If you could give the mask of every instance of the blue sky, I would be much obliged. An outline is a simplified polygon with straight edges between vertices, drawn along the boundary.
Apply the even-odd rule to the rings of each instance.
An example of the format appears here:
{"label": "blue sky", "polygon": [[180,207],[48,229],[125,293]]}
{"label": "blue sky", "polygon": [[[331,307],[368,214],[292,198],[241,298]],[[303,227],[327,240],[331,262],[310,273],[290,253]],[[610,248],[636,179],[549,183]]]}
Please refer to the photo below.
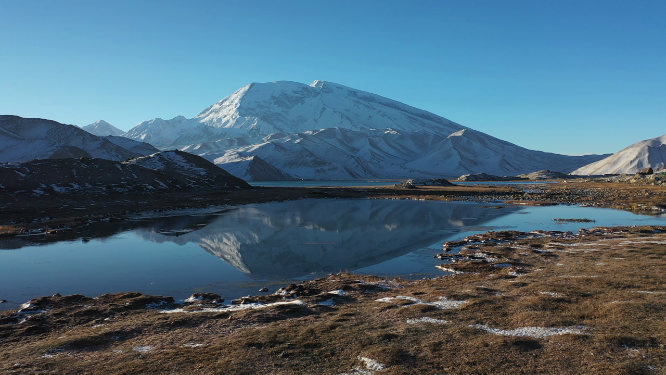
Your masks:
{"label": "blue sky", "polygon": [[314,80],[330,81],[398,100],[527,148],[567,154],[613,153],[637,141],[666,134],[666,1],[570,1],[566,0],[514,1],[288,1],[94,1],[0,0],[0,114],[46,118],[82,126],[101,118],[126,131],[143,120],[183,115],[189,118],[248,83],[287,80],[310,84]]}

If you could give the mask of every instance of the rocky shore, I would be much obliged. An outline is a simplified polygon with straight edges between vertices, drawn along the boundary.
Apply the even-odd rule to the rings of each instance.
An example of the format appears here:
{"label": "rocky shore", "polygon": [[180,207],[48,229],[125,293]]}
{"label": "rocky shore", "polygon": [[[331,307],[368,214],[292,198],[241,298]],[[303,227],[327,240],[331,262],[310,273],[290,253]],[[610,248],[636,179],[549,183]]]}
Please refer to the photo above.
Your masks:
{"label": "rocky shore", "polygon": [[0,312],[0,372],[9,374],[38,373],[251,373],[302,374],[513,373],[660,373],[666,370],[666,250],[666,227],[617,227],[565,232],[490,232],[443,244],[440,260],[432,260],[442,271],[441,277],[416,281],[396,280],[340,274],[285,287],[269,295],[250,296],[227,302],[212,294],[196,294],[183,301],[137,293],[108,294],[93,298],[80,295],[43,297],[26,302],[20,310]]}

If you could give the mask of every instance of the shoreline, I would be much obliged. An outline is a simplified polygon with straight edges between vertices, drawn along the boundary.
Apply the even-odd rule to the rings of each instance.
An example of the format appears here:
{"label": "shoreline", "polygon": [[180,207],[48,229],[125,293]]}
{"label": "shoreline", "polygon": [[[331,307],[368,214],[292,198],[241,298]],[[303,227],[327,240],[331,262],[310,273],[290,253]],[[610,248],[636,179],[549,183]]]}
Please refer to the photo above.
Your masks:
{"label": "shoreline", "polygon": [[575,233],[501,231],[474,235],[455,243],[445,243],[439,259],[456,259],[441,269],[452,274],[417,281],[339,274],[286,287],[270,295],[245,297],[231,303],[213,295],[195,295],[187,302],[176,303],[173,298],[129,293],[118,293],[91,298],[79,295],[44,297],[27,302],[21,312],[0,312],[0,371],[15,373],[52,371],[86,373],[232,372],[237,373],[347,373],[359,370],[381,373],[497,372],[622,373],[666,371],[666,250],[666,226],[658,227],[600,227]]}

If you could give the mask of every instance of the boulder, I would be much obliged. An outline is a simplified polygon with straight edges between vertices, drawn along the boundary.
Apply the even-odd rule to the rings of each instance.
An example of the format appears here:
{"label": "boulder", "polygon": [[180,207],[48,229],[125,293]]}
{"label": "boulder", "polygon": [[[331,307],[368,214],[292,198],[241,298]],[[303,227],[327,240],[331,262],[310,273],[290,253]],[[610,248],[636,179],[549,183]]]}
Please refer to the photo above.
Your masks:
{"label": "boulder", "polygon": [[654,173],[653,168],[649,167],[643,169],[638,173],[645,175],[650,175]]}

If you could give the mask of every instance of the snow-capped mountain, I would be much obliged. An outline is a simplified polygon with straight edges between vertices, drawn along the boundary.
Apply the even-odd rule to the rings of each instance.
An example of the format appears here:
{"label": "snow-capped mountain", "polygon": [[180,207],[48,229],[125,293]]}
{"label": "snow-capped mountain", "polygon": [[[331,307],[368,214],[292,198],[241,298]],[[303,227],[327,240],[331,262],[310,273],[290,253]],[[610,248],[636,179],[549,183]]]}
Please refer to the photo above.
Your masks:
{"label": "snow-capped mountain", "polygon": [[632,174],[640,172],[644,168],[650,167],[657,171],[666,168],[666,134],[658,137],[638,142],[629,146],[622,150],[606,158],[582,167],[572,172],[571,174],[581,175],[623,174],[621,173]]}
{"label": "snow-capped mountain", "polygon": [[35,159],[52,159],[88,157],[99,158],[118,161],[142,155],[128,150],[102,137],[96,136],[75,126],[62,124],[55,121],[40,119],[22,118],[17,116],[1,115],[0,120],[0,163],[13,162],[23,162]]}
{"label": "snow-capped mountain", "polygon": [[101,136],[119,136],[125,133],[125,132],[119,129],[114,126],[103,120],[99,120],[91,124],[81,127],[84,130],[94,135]]}
{"label": "snow-capped mountain", "polygon": [[465,127],[442,117],[384,97],[328,82],[316,81],[310,85],[292,82],[253,83],[246,86],[206,109],[191,120],[180,116],[170,120],[155,119],[141,123],[127,133],[126,137],[151,143],[160,148],[177,148],[200,155],[244,178],[251,180],[261,178],[250,173],[248,161],[256,156],[282,174],[305,179],[410,178],[448,177],[481,172],[503,175],[525,173],[546,169],[568,172],[604,157],[599,155],[567,156],[529,150]]}

